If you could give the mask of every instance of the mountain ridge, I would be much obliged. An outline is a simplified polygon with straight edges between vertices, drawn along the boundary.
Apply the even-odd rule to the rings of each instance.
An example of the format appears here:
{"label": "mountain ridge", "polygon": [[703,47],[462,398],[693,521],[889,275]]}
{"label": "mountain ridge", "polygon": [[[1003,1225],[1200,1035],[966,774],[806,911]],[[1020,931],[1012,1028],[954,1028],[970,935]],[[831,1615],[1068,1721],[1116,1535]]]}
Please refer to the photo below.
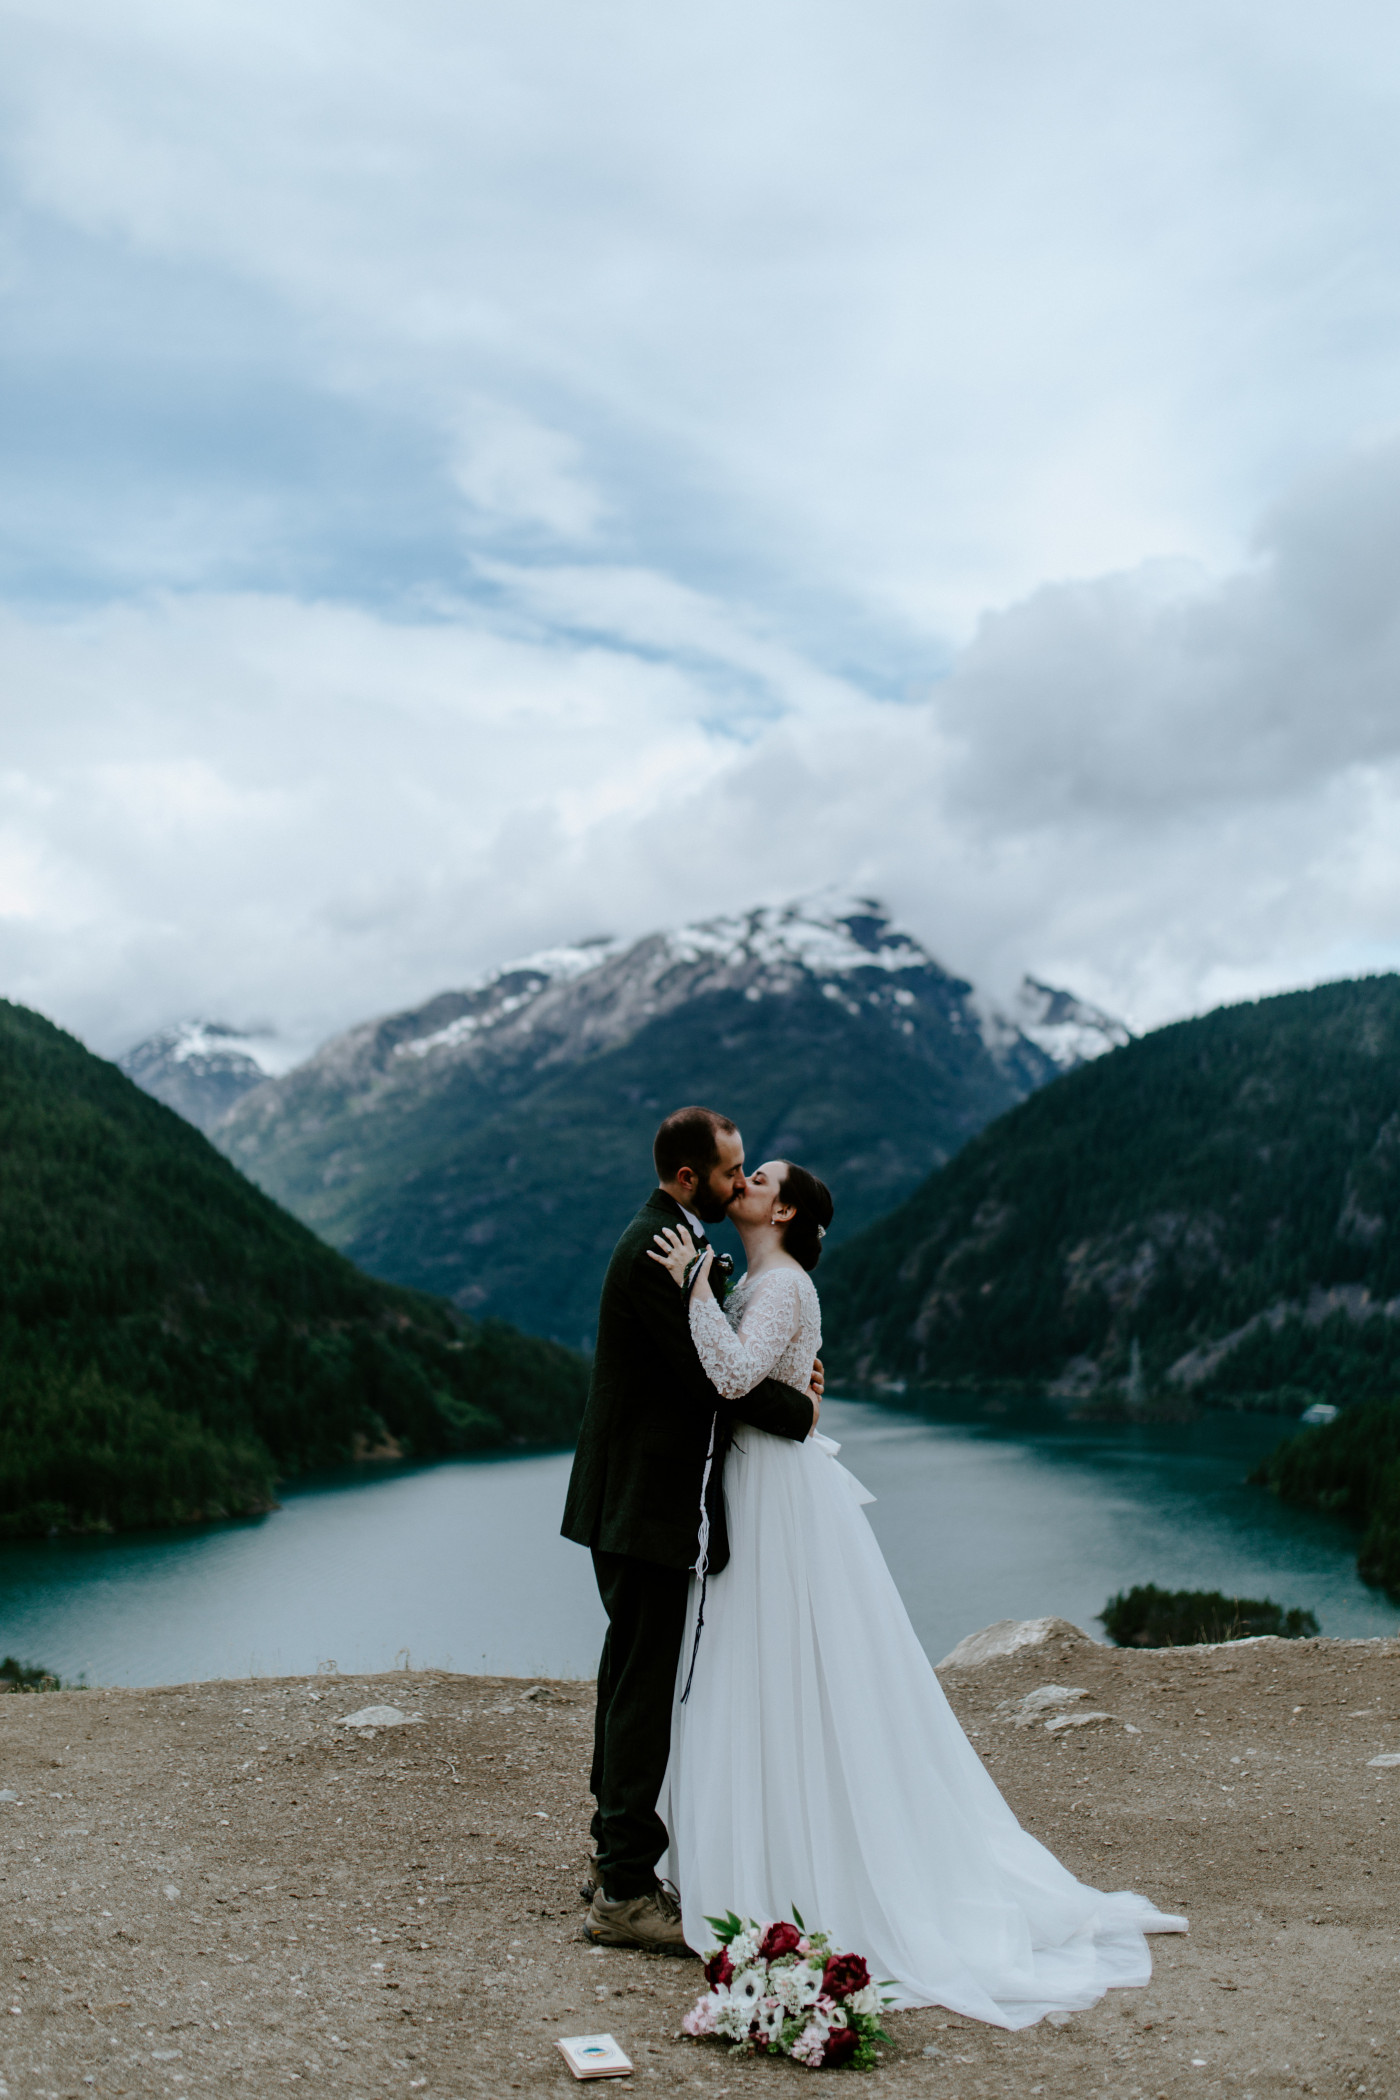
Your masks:
{"label": "mountain ridge", "polygon": [[1400,976],[1381,975],[1243,1003],[1155,1031],[1070,1074],[993,1122],[888,1216],[834,1254],[822,1273],[835,1373],[875,1391],[895,1380],[915,1387],[1037,1385],[1089,1410],[1130,1412],[1206,1403],[1289,1407],[1384,1396],[1400,1386],[1400,1033]]}
{"label": "mountain ridge", "polygon": [[542,952],[408,1009],[344,1030],[293,1071],[248,1090],[210,1131],[219,1148],[287,1207],[371,1272],[574,1343],[590,1333],[601,1271],[618,1232],[650,1184],[650,1137],[660,1116],[686,1099],[707,1100],[737,1116],[752,1158],[791,1154],[831,1180],[838,1196],[837,1239],[888,1208],[986,1122],[1084,1056],[1128,1038],[1122,1024],[1069,994],[1029,982],[1018,996],[1021,1021],[948,972],[874,900],[833,894],[698,922],[629,942],[603,939]]}
{"label": "mountain ridge", "polygon": [[0,1001],[0,1465],[0,1535],[166,1523],[251,1513],[269,1505],[276,1477],[383,1449],[428,1456],[495,1447],[511,1439],[567,1442],[582,1412],[587,1367],[575,1355],[362,1274],[247,1180],[199,1132],[57,1027],[27,1009]]}

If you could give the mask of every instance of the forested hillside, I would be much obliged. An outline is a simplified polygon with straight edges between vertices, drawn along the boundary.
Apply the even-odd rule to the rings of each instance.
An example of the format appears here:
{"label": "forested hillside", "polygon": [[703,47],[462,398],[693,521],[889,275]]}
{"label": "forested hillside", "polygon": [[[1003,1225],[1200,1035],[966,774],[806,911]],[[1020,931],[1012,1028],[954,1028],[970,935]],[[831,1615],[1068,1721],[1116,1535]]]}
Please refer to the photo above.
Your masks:
{"label": "forested hillside", "polygon": [[159,1524],[265,1508],[277,1477],[392,1445],[419,1456],[487,1447],[511,1439],[570,1440],[581,1412],[586,1366],[571,1352],[495,1324],[475,1325],[441,1302],[368,1279],[246,1180],[200,1134],[58,1028],[21,1007],[0,1001],[0,1536],[71,1526]]}
{"label": "forested hillside", "polygon": [[1035,1094],[982,1132],[899,1208],[835,1254],[820,1272],[829,1355],[845,1379],[981,1386],[1010,1381],[1049,1385],[1089,1406],[1143,1408],[1191,1397],[1234,1405],[1298,1405],[1311,1395],[1344,1403],[1400,1391],[1400,978],[1390,974],[1226,1008],[1138,1039]]}
{"label": "forested hillside", "polygon": [[1282,1500],[1347,1520],[1361,1531],[1358,1570],[1364,1580],[1385,1588],[1392,1602],[1400,1604],[1400,1399],[1352,1407],[1328,1424],[1307,1428],[1282,1442],[1252,1477],[1257,1483],[1270,1487]]}

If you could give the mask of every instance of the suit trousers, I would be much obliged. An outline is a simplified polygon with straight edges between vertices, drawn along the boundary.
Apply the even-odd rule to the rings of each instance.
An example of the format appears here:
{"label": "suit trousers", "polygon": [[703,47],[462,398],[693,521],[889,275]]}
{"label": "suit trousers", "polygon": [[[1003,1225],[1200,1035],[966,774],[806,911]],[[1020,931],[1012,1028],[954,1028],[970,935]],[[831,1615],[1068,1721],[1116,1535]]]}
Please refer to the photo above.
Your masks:
{"label": "suit trousers", "polygon": [[598,1879],[606,1897],[620,1901],[649,1893],[656,1885],[656,1866],[669,1842],[657,1805],[669,1756],[672,1707],[687,1606],[690,1571],[593,1549],[597,1584],[609,1621],[599,1666],[593,1762],[589,1785],[596,1804],[591,1827],[597,1850]]}

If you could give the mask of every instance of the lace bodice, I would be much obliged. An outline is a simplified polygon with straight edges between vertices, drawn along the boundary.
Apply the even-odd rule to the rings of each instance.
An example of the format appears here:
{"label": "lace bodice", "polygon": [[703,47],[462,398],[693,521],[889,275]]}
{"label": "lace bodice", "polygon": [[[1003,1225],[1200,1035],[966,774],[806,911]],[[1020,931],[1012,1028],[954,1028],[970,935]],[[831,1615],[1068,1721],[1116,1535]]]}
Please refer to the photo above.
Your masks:
{"label": "lace bodice", "polygon": [[744,1396],[770,1375],[801,1392],[806,1390],[821,1343],[820,1303],[808,1273],[783,1266],[763,1271],[754,1281],[745,1276],[731,1293],[723,1312],[713,1298],[689,1300],[689,1322],[702,1366],[719,1393],[730,1401]]}

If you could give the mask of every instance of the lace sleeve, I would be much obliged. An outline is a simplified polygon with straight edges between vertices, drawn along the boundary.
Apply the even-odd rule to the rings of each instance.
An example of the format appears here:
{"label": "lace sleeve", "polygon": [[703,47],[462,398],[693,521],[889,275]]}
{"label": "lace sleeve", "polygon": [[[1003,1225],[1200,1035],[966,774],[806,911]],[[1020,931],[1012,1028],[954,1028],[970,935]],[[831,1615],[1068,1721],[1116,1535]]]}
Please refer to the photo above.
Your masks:
{"label": "lace sleeve", "polygon": [[793,1340],[800,1323],[797,1276],[780,1270],[756,1284],[750,1291],[736,1332],[714,1300],[690,1298],[689,1324],[705,1374],[725,1399],[741,1398],[768,1377]]}

